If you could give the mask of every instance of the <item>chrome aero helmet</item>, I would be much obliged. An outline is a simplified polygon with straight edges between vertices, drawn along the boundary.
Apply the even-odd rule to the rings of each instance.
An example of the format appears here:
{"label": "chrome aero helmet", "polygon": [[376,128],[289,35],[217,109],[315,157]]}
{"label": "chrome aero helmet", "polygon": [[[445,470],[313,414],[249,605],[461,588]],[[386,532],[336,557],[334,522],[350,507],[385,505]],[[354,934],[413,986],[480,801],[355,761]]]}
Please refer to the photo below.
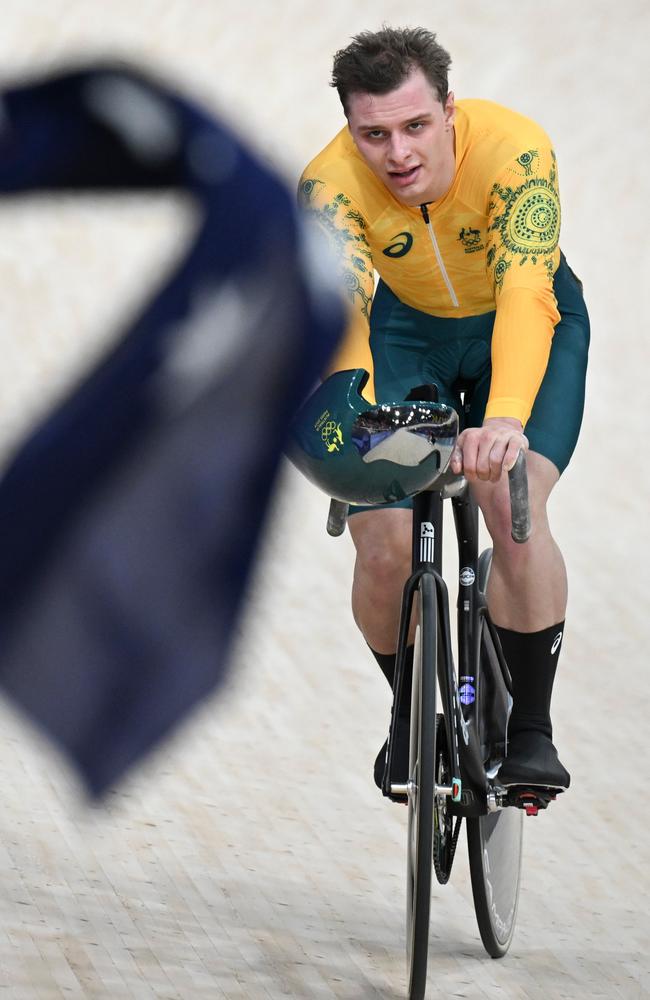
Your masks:
{"label": "chrome aero helmet", "polygon": [[338,372],[328,377],[300,408],[293,421],[288,449],[289,458],[308,479],[332,498],[353,504],[374,505],[398,501],[429,487],[447,468],[458,433],[458,417],[453,409],[443,404],[421,401],[371,404],[360,395],[369,376],[363,368]]}

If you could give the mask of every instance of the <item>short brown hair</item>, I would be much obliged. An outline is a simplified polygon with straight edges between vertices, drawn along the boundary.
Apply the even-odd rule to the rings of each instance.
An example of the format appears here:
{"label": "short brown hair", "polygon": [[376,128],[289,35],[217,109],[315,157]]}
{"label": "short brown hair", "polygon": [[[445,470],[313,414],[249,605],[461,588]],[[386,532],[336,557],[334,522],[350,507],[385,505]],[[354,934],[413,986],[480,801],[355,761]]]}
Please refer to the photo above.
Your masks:
{"label": "short brown hair", "polygon": [[451,62],[450,54],[437,43],[435,34],[423,28],[391,28],[384,25],[380,31],[374,32],[364,31],[353,37],[352,43],[335,53],[331,85],[337,89],[344,111],[347,117],[349,96],[353,93],[385,94],[401,85],[415,68],[420,68],[443,104],[448,96],[448,72]]}

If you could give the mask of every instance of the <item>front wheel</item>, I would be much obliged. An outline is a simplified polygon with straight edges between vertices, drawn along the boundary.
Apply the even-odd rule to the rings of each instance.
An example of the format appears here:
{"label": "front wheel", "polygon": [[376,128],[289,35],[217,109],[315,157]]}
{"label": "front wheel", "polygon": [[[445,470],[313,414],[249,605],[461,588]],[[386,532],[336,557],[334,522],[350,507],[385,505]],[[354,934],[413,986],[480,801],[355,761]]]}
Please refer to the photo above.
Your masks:
{"label": "front wheel", "polygon": [[434,775],[435,745],[437,628],[437,612],[435,583],[432,577],[425,574],[421,579],[418,592],[418,622],[414,650],[410,732],[407,855],[407,966],[409,982],[409,1000],[422,1000],[425,994],[429,938],[429,927],[433,850]]}

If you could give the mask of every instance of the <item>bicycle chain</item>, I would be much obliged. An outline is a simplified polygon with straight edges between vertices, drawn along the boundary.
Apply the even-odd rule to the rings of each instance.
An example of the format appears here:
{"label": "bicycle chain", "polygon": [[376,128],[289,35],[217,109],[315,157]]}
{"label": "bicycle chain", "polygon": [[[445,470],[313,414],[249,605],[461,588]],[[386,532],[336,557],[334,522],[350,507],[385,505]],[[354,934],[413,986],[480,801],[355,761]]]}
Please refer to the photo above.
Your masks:
{"label": "bicycle chain", "polygon": [[451,843],[449,860],[445,869],[440,865],[438,855],[435,851],[433,857],[435,874],[437,879],[440,884],[446,884],[450,876],[462,822],[462,816],[457,816]]}

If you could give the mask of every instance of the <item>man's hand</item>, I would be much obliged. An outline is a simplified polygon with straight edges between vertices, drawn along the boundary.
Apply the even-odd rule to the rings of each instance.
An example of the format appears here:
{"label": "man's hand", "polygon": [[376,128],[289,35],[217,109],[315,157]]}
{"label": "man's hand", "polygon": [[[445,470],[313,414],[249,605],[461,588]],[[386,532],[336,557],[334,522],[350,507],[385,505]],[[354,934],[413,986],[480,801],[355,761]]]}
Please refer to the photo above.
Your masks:
{"label": "man's hand", "polygon": [[456,474],[462,473],[468,481],[497,482],[503,473],[509,471],[514,465],[520,450],[528,451],[528,441],[523,432],[523,427],[520,421],[514,418],[487,418],[481,428],[467,428],[459,435],[450,463],[452,471]]}

